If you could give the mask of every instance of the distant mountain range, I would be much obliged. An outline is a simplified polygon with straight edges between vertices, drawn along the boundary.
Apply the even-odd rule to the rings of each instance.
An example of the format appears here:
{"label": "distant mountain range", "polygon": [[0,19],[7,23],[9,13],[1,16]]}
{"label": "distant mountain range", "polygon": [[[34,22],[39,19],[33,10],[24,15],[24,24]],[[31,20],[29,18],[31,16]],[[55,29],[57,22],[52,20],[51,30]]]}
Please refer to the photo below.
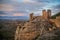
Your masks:
{"label": "distant mountain range", "polygon": [[0,19],[24,19],[24,20],[29,18],[25,16],[0,16]]}

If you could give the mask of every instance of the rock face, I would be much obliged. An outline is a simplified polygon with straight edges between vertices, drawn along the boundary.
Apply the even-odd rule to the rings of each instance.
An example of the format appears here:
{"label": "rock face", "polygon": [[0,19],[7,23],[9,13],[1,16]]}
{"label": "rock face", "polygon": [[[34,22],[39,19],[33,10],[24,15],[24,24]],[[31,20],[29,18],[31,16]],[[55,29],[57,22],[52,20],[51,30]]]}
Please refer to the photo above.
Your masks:
{"label": "rock face", "polygon": [[[23,26],[19,26],[17,27],[16,34],[15,34],[15,40],[43,40],[43,39],[46,40],[46,39],[44,39],[45,38],[45,35],[48,38],[48,40],[50,40],[48,37],[53,37],[53,36],[57,36],[54,33],[49,33],[52,30],[56,28],[55,25],[52,24],[51,23],[50,24],[48,20],[42,19],[40,18],[40,19],[37,18],[31,21],[27,22]],[[47,35],[50,35],[50,36],[47,36]],[[54,34],[54,35],[53,34]],[[51,39],[52,39],[52,38]]]}

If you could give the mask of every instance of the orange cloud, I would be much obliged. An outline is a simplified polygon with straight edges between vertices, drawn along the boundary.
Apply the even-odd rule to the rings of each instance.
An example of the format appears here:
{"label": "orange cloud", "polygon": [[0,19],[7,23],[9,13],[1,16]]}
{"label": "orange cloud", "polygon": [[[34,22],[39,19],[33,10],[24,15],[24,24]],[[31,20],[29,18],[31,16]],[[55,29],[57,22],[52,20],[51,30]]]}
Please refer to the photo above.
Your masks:
{"label": "orange cloud", "polygon": [[35,1],[29,0],[20,0],[22,1],[18,0],[14,0],[12,1],[18,2],[22,2],[26,3],[30,2],[34,2]]}
{"label": "orange cloud", "polygon": [[0,15],[1,16],[7,16],[9,15],[1,14]]}
{"label": "orange cloud", "polygon": [[31,2],[29,3],[35,3],[35,1],[29,0],[23,0],[24,4],[25,3]]}
{"label": "orange cloud", "polygon": [[18,13],[16,13],[11,16],[26,16],[26,14]]}

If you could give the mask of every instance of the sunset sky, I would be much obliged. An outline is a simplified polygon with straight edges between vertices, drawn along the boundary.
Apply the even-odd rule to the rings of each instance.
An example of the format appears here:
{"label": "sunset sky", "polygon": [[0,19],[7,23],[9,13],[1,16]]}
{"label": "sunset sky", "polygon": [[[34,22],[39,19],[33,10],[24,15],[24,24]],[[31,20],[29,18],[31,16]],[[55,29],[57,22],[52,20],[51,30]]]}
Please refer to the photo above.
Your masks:
{"label": "sunset sky", "polygon": [[3,18],[4,19],[5,18],[9,19],[7,18],[13,18],[11,19],[15,18],[13,19],[17,18],[16,19],[22,18],[26,18],[26,20],[31,12],[32,14],[32,12],[36,15],[41,15],[42,13],[40,12],[44,9],[47,9],[45,10],[50,9],[52,10],[52,15],[57,14],[55,13],[60,12],[60,0],[0,0],[0,19]]}

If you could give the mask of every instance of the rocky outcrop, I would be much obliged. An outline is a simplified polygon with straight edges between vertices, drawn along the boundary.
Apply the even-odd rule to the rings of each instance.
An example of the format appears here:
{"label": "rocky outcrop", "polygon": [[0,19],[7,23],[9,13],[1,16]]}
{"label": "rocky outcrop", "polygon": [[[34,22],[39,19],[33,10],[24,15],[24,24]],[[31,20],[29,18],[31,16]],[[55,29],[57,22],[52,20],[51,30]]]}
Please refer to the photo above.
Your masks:
{"label": "rocky outcrop", "polygon": [[[57,36],[53,33],[48,33],[52,30],[54,29],[52,28],[56,28],[55,25],[54,25],[50,23],[48,22],[50,21],[43,19],[39,19],[37,18],[33,20],[25,23],[23,26],[18,26],[16,32],[15,36],[15,40],[41,40],[45,37],[49,38],[48,37],[47,34],[48,35],[52,35],[50,36],[49,37]],[[53,34],[54,34],[54,35],[53,36]]]}

